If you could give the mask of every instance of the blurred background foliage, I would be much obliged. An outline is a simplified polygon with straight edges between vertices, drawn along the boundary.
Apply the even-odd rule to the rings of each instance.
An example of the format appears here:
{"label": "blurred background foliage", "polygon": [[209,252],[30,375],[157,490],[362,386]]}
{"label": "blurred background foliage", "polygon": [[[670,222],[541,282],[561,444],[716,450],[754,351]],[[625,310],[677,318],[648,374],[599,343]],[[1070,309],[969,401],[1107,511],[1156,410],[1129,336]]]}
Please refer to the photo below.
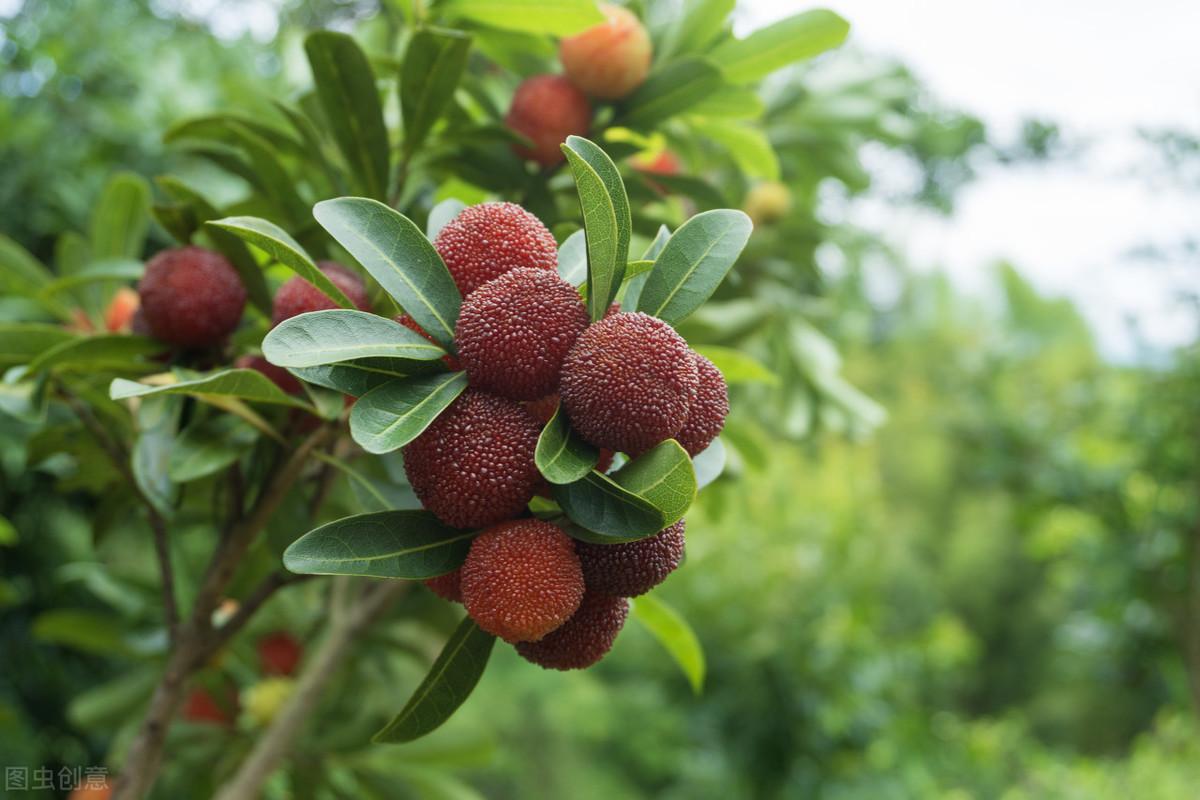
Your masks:
{"label": "blurred background foliage", "polygon": [[[976,119],[939,105],[902,65],[849,49],[769,79],[760,121],[778,164],[749,161],[745,150],[692,135],[702,116],[672,122],[652,147],[668,147],[724,201],[748,208],[759,224],[746,254],[715,300],[685,325],[689,340],[746,349],[772,368],[774,380],[737,384],[729,427],[730,473],[708,489],[689,519],[688,562],[661,591],[695,625],[709,662],[706,686],[695,696],[652,638],[634,625],[598,669],[568,675],[532,670],[504,649],[463,712],[426,741],[402,748],[361,748],[362,737],[401,702],[431,656],[418,623],[399,619],[375,634],[320,711],[358,736],[314,735],[271,796],[304,796],[307,761],[320,756],[345,796],[396,797],[395,775],[414,797],[715,797],[1180,798],[1200,787],[1200,734],[1193,709],[1200,698],[1200,510],[1197,506],[1200,351],[1185,347],[1160,364],[1116,366],[1103,359],[1079,313],[1066,301],[1039,296],[1014,265],[996,265],[991,297],[966,297],[939,274],[915,270],[900,250],[836,212],[864,196],[953,214],[955,194],[983,163],[1055,157],[1054,125],[1031,122],[1018,144],[996,145]],[[401,2],[281,2],[274,32],[229,34],[215,22],[228,5],[142,0],[26,0],[0,29],[0,230],[45,262],[54,262],[62,231],[85,232],[100,189],[116,171],[181,175],[223,203],[247,203],[244,186],[202,159],[163,144],[163,131],[190,115],[220,110],[255,114],[307,87],[301,37],[312,28],[353,29],[382,70],[410,7]],[[57,765],[102,764],[119,724],[112,711],[153,681],[123,656],[162,645],[136,636],[156,616],[154,574],[127,554],[142,536],[42,454],[55,447],[12,418],[0,414],[0,648],[0,763]],[[256,731],[183,724],[162,796],[208,796],[212,764],[237,761]],[[305,586],[274,606],[254,630],[311,630],[321,612],[318,592]],[[1183,132],[1156,132],[1164,162],[1181,175],[1198,168],[1196,139]],[[910,179],[902,192],[880,189],[862,154],[881,151],[903,162]],[[82,637],[60,610],[119,612],[128,624]],[[435,628],[451,624],[453,611],[414,593],[405,610]],[[677,221],[683,209],[642,187],[646,223]],[[765,210],[753,196],[768,176],[786,186],[786,202]],[[516,59],[521,42],[495,34],[487,56]],[[234,674],[248,674],[250,650],[229,655]],[[171,236],[154,225],[148,249],[166,246]],[[530,198],[551,224],[554,201]],[[669,18],[667,4],[652,4],[650,20]],[[428,210],[432,196],[407,198],[412,208]],[[520,57],[538,66],[548,55],[534,50]]]}

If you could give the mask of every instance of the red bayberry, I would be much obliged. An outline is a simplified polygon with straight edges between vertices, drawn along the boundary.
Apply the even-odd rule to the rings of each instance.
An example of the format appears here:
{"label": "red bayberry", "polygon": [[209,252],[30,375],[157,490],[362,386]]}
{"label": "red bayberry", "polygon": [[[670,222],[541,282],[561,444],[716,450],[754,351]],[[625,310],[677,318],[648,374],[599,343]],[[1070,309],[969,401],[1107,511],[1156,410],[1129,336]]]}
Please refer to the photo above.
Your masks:
{"label": "red bayberry", "polygon": [[297,639],[286,631],[277,631],[260,638],[257,644],[257,649],[261,670],[264,675],[276,675],[289,676],[294,674],[303,654],[303,647]]}
{"label": "red bayberry", "polygon": [[461,590],[466,611],[482,629],[510,642],[536,641],[560,626],[576,612],[584,593],[583,578],[572,540],[555,525],[538,519],[522,519],[495,525],[475,538],[462,568]]}
{"label": "red bayberry", "polygon": [[649,35],[637,17],[629,9],[603,3],[600,7],[606,18],[604,22],[562,40],[560,47],[560,58],[567,76],[573,84],[589,95],[606,99],[617,99],[625,96],[644,81],[651,65],[652,48]]}
{"label": "red bayberry", "polygon": [[207,689],[197,688],[190,693],[185,703],[183,714],[184,718],[190,721],[226,725],[232,725],[236,711],[236,695],[231,691],[225,703],[219,703]]}
{"label": "red bayberry", "polygon": [[628,615],[628,599],[604,595],[588,590],[575,614],[564,624],[538,641],[516,643],[516,650],[525,659],[544,668],[560,670],[583,669],[595,664],[609,652]]}
{"label": "red bayberry", "polygon": [[[394,317],[394,321],[417,333],[430,342],[442,346],[437,342],[406,312]],[[442,361],[450,371],[457,371],[462,369],[459,359],[453,355],[447,354],[441,358]]]}
{"label": "red bayberry", "polygon": [[580,541],[575,544],[580,559],[588,591],[616,596],[633,597],[643,594],[660,583],[677,568],[683,556],[685,540],[685,521],[681,520],[656,534],[637,541],[612,544],[594,544]]}
{"label": "red bayberry", "polygon": [[478,528],[512,518],[521,513],[533,495],[541,477],[534,462],[534,453],[540,429],[536,421],[518,403],[470,389],[457,399],[419,436],[403,449],[405,471],[414,491],[425,507],[447,524],[459,528]]}
{"label": "red bayberry", "polygon": [[553,236],[537,217],[515,203],[493,202],[469,207],[444,226],[435,238],[434,246],[446,265],[463,297],[467,297],[479,287],[513,269],[524,267],[554,271],[557,266],[557,246]]}
{"label": "red bayberry", "polygon": [[584,93],[564,77],[556,75],[540,75],[529,78],[522,82],[516,91],[505,119],[507,125],[530,140],[533,146],[514,145],[513,150],[520,156],[547,167],[561,163],[566,158],[559,146],[571,135],[586,136],[591,123],[592,110]]}
{"label": "red bayberry", "polygon": [[576,431],[593,445],[635,455],[676,434],[684,424],[697,387],[697,369],[686,343],[668,324],[643,313],[618,313],[594,323],[580,335],[564,362],[560,385],[562,402]]}
{"label": "red bayberry", "polygon": [[[339,308],[338,304],[313,284],[298,275],[283,283],[275,295],[272,322],[276,324],[302,313]],[[321,271],[355,306],[364,311],[370,311],[369,301],[363,281],[358,275],[340,264],[330,261],[322,261],[317,263]]]}
{"label": "red bayberry", "polygon": [[232,265],[219,253],[197,247],[189,246],[162,251],[149,260],[139,286],[140,308],[147,326],[154,337],[164,342],[184,348],[203,348],[218,344],[236,328],[241,318],[246,299],[246,291]]}
{"label": "red bayberry", "polygon": [[694,351],[691,355],[697,367],[698,377],[697,393],[690,406],[685,424],[674,437],[691,456],[695,456],[707,448],[720,433],[729,410],[728,391],[723,375],[711,361]]}
{"label": "red bayberry", "polygon": [[455,571],[422,581],[428,588],[441,598],[451,602],[462,602],[461,581],[461,569],[456,569]]}

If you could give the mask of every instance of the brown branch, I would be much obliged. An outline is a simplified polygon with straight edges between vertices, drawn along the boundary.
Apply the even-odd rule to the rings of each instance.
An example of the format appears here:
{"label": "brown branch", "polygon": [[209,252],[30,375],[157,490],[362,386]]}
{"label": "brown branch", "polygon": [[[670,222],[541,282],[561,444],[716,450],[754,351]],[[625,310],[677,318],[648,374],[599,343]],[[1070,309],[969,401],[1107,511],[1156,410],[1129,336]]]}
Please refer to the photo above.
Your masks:
{"label": "brown branch", "polygon": [[224,624],[212,631],[199,657],[199,663],[195,665],[196,670],[207,661],[249,622],[252,616],[278,591],[288,586],[307,580],[315,576],[288,573],[280,571],[272,573],[262,580],[246,599],[241,602],[237,610]]}

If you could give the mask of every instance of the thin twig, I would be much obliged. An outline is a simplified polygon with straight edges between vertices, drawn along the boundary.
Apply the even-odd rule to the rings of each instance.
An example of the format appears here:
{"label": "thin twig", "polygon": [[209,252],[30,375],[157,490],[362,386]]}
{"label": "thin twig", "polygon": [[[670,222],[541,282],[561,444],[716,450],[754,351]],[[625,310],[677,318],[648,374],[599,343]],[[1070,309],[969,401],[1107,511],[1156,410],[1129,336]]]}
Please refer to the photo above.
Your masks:
{"label": "thin twig", "polygon": [[195,667],[198,668],[208,661],[211,657],[245,626],[255,613],[278,591],[288,586],[307,580],[314,576],[288,573],[280,571],[269,574],[240,604],[236,612],[222,625],[213,631],[198,656],[199,662]]}

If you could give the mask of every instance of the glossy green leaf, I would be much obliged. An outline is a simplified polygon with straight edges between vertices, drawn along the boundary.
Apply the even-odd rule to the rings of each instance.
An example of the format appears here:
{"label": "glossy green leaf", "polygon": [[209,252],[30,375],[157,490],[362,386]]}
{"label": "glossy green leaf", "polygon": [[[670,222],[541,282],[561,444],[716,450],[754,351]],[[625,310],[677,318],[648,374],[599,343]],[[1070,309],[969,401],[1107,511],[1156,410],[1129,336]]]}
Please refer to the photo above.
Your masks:
{"label": "glossy green leaf", "polygon": [[476,532],[452,528],[440,522],[432,513],[422,510],[387,510],[343,518],[313,529],[292,543],[283,554],[283,565],[292,572],[302,574],[348,575],[418,580],[430,578],[452,572],[462,564]]}
{"label": "glossy green leaf", "polygon": [[375,388],[386,383],[412,376],[411,368],[414,362],[391,359],[375,358],[302,368],[290,368],[289,372],[302,381],[344,393],[356,397],[360,397]]}
{"label": "glossy green leaf", "polygon": [[[757,119],[762,117],[766,110],[765,103],[752,88],[744,86],[723,86],[693,106],[688,112],[697,116],[733,119]],[[707,130],[701,125],[701,132]]]}
{"label": "glossy green leaf", "polygon": [[366,56],[350,35],[332,31],[319,31],[308,35],[305,45],[324,119],[365,195],[378,199],[386,198],[389,176],[389,142],[374,74]]}
{"label": "glossy green leaf", "polygon": [[208,226],[227,232],[260,249],[315,286],[342,308],[355,308],[354,304],[345,295],[317,266],[301,245],[294,240],[288,233],[271,222],[256,217],[236,216],[208,222]]}
{"label": "glossy green leaf", "polygon": [[823,9],[817,9],[804,12],[766,26],[741,39],[733,39],[715,48],[709,55],[729,81],[735,83],[753,82],[786,65],[814,57],[843,43],[849,33],[849,23],[834,12]]}
{"label": "glossy green leaf", "polygon": [[694,692],[698,694],[702,691],[706,670],[705,656],[697,636],[683,617],[670,606],[651,593],[632,600],[632,618],[642,624],[667,651],[686,677]]}
{"label": "glossy green leaf", "polygon": [[97,259],[141,257],[149,224],[150,189],[145,179],[133,173],[117,173],[106,184],[93,210],[90,225],[91,257]]}
{"label": "glossy green leaf", "polygon": [[571,428],[565,413],[560,405],[539,436],[535,452],[535,462],[543,477],[552,484],[567,484],[583,478],[595,468],[599,457],[599,450],[581,439]]}
{"label": "glossy green leaf", "polygon": [[424,361],[437,360],[446,354],[444,350],[413,331],[388,318],[356,310],[338,309],[304,313],[283,321],[268,333],[262,343],[263,355],[273,364],[284,367],[308,367],[375,357]]}
{"label": "glossy green leaf", "polygon": [[691,461],[685,450],[675,440],[666,440],[622,467],[612,477],[618,485],[649,502],[663,515],[661,529],[673,524],[683,517],[695,498],[697,491],[697,483]]}
{"label": "glossy green leaf", "polygon": [[725,147],[739,168],[749,177],[771,180],[778,180],[780,176],[780,167],[779,160],[762,126],[750,124],[738,124],[721,120],[705,120],[697,126],[707,137]]}
{"label": "glossy green leaf", "polygon": [[108,281],[130,282],[139,280],[144,272],[144,264],[140,261],[121,258],[114,258],[92,263],[81,269],[59,278],[44,286],[39,293],[44,298],[76,289],[94,283]]}
{"label": "glossy green leaf", "polygon": [[446,721],[466,700],[484,672],[495,642],[495,637],[481,630],[470,617],[465,617],[449,639],[428,673],[402,711],[384,728],[373,737],[375,743],[400,743],[412,741],[433,731]]}
{"label": "glossy green leaf", "polygon": [[200,139],[221,142],[227,144],[237,144],[240,140],[234,129],[235,126],[248,130],[278,150],[297,153],[303,150],[300,142],[283,130],[242,113],[226,111],[186,118],[168,127],[163,136],[163,141],[169,144],[189,139]]}
{"label": "glossy green leaf", "polygon": [[40,353],[29,365],[27,375],[35,375],[45,370],[84,366],[90,371],[102,371],[116,366],[123,367],[143,357],[162,352],[164,346],[159,342],[145,337],[119,334],[91,336],[64,341]]}
{"label": "glossy green leaf", "polygon": [[235,398],[253,402],[292,406],[308,410],[313,409],[301,400],[285,393],[262,373],[251,369],[229,369],[208,374],[197,378],[164,385],[150,385],[119,378],[113,380],[110,386],[110,397],[115,400],[156,395],[185,395],[202,397],[209,396]]}
{"label": "glossy green leaf", "polygon": [[705,59],[698,57],[688,57],[670,63],[664,67],[651,73],[643,84],[627,99],[624,113],[619,120],[622,125],[639,129],[650,129],[674,116],[692,108],[716,92],[722,84],[721,70]]}
{"label": "glossy green leaf", "polygon": [[674,232],[659,255],[640,296],[638,309],[673,324],[683,319],[711,296],[733,265],[748,241],[753,225],[746,214],[738,210],[718,209],[695,215]]}
{"label": "glossy green leaf", "polygon": [[548,34],[558,36],[568,36],[605,21],[594,0],[560,0],[550,3],[539,0],[449,0],[441,6],[442,13],[452,18],[460,18],[501,29],[536,34]]}
{"label": "glossy green leaf", "polygon": [[586,238],[583,229],[569,235],[559,247],[557,270],[561,278],[570,284],[577,287],[585,283],[587,279],[587,259]]}
{"label": "glossy green leaf", "polygon": [[456,372],[410,378],[381,385],[362,396],[353,406],[350,416],[351,435],[357,443],[370,453],[386,453],[400,448],[420,435],[467,387],[466,373]]}
{"label": "glossy green leaf", "polygon": [[279,157],[278,150],[250,129],[238,123],[230,123],[230,129],[236,136],[241,149],[258,178],[258,185],[268,200],[293,224],[299,224],[307,219],[307,207],[298,194],[296,188],[296,182],[289,174]]}
{"label": "glossy green leaf", "polygon": [[707,345],[695,348],[697,352],[710,360],[720,371],[728,384],[743,383],[765,383],[774,385],[779,382],[778,376],[753,357],[741,351],[728,347]]}
{"label": "glossy green leaf", "polygon": [[181,483],[199,479],[218,472],[236,461],[257,440],[257,432],[244,421],[232,415],[221,414],[189,426],[177,437],[169,454],[167,472],[172,482]]}
{"label": "glossy green leaf", "polygon": [[20,322],[0,322],[0,365],[6,365],[26,363],[45,351],[71,340],[82,338],[58,325]]}
{"label": "glossy green leaf", "polygon": [[405,136],[403,147],[407,155],[414,153],[452,100],[455,89],[465,69],[471,41],[470,37],[458,31],[429,28],[422,28],[414,34],[406,50],[400,83],[400,97]]}
{"label": "glossy green leaf", "polygon": [[426,237],[432,242],[444,226],[453,219],[467,207],[462,201],[454,198],[448,198],[438,203],[431,209],[426,226]]}
{"label": "glossy green leaf", "polygon": [[447,268],[430,242],[413,222],[384,204],[365,198],[351,197],[322,201],[313,208],[314,217],[379,283],[416,322],[437,341],[449,348],[453,347],[454,329],[461,303],[461,297]]}
{"label": "glossy green leaf", "polygon": [[662,61],[673,54],[701,51],[729,24],[728,20],[735,7],[735,0],[685,0],[682,7],[675,15],[663,41],[655,48],[655,60]]}
{"label": "glossy green leaf", "polygon": [[21,245],[7,236],[0,234],[0,294],[31,294],[54,279],[52,273]]}
{"label": "glossy green leaf", "polygon": [[583,214],[587,254],[588,306],[592,321],[601,319],[615,297],[623,279],[632,227],[629,201],[618,170],[607,154],[591,141],[577,136],[570,136],[562,147],[573,172]]}

